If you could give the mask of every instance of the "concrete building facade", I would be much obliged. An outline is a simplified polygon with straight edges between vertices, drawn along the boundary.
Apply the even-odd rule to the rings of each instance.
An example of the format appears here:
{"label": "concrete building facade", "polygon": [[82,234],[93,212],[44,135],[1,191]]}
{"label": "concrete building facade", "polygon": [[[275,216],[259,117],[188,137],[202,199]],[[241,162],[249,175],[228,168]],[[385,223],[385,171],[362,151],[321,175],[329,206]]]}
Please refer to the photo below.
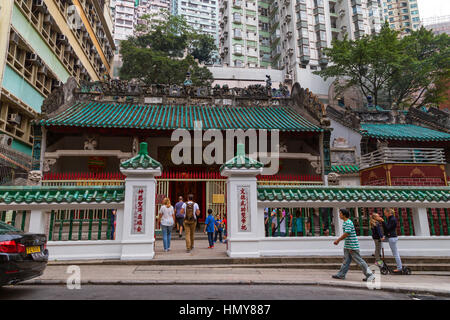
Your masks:
{"label": "concrete building facade", "polygon": [[[45,98],[49,97],[53,90],[62,86],[69,77],[74,77],[78,83],[83,80],[90,81],[101,80],[105,74],[110,74],[114,46],[111,32],[112,22],[109,13],[109,1],[101,0],[2,0],[0,4],[0,80],[0,138],[3,157],[0,166],[3,168],[13,161],[14,165],[10,169],[27,166],[24,156],[31,156],[34,137],[31,121],[41,112],[41,107]],[[11,171],[0,173],[4,177],[9,176]]]}
{"label": "concrete building facade", "polygon": [[282,70],[283,80],[288,83],[299,82],[302,86],[307,87],[322,98],[326,99],[330,83],[312,73],[328,65],[328,59],[323,54],[323,49],[331,46],[332,39],[342,39],[346,35],[352,40],[368,34],[380,31],[382,21],[381,10],[381,3],[377,0],[249,0],[220,0],[220,53],[224,66],[240,68],[262,68]]}
{"label": "concrete building facade", "polygon": [[411,31],[419,29],[421,25],[417,0],[383,0],[383,10],[384,18],[389,24],[391,28],[396,30],[401,31],[402,35],[410,33]]}

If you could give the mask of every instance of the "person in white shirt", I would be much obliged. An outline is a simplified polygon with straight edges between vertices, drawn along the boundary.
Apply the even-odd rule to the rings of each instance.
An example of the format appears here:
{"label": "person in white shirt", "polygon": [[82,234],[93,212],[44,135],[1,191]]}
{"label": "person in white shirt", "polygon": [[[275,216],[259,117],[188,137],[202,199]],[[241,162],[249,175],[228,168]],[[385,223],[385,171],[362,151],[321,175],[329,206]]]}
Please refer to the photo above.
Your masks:
{"label": "person in white shirt", "polygon": [[164,252],[170,251],[170,247],[171,233],[175,220],[175,215],[173,207],[170,202],[170,198],[165,198],[163,201],[163,205],[160,209],[158,219],[160,219],[161,228],[162,228]]}

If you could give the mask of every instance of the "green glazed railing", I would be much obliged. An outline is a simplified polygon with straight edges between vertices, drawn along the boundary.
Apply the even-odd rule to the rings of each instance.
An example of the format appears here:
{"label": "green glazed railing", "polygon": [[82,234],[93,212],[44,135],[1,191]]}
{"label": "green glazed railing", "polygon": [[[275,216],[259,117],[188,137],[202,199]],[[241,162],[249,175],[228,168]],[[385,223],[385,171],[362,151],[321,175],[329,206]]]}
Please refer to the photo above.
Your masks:
{"label": "green glazed railing", "polygon": [[[26,221],[29,216],[28,217],[28,212],[24,210],[19,210],[21,211],[1,211],[0,214],[0,221],[7,223],[11,225],[20,230],[25,232],[26,222]],[[18,219],[18,216],[20,216],[20,219]]]}
{"label": "green glazed railing", "polygon": [[62,210],[52,211],[50,215],[49,229],[49,233],[48,237],[49,241],[68,241],[91,240],[114,240],[114,230],[115,214],[113,209],[89,209],[87,210]]}

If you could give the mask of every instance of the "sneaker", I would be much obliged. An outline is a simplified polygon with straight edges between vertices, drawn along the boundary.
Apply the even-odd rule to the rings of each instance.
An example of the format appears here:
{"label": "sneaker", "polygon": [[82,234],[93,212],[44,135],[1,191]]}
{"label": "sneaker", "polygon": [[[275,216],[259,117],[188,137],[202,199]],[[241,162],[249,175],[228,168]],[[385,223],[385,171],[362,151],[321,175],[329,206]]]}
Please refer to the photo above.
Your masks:
{"label": "sneaker", "polygon": [[210,247],[213,248],[214,248],[214,244],[213,246]]}
{"label": "sneaker", "polygon": [[370,282],[375,280],[375,277],[372,273],[370,276],[363,279],[364,282]]}
{"label": "sneaker", "polygon": [[186,249],[186,252],[189,253],[191,252],[191,249]]}
{"label": "sneaker", "polygon": [[179,238],[182,238],[182,234],[179,234]]}
{"label": "sneaker", "polygon": [[346,277],[342,277],[337,275],[332,275],[332,278],[337,279],[344,280],[345,278]]}

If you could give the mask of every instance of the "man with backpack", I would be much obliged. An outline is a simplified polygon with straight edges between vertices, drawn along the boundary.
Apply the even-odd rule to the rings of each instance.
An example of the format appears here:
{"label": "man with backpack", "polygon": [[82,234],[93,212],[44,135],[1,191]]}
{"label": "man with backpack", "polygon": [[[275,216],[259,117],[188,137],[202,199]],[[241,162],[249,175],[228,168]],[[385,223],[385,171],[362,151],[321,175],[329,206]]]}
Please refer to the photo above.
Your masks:
{"label": "man with backpack", "polygon": [[184,224],[186,243],[186,251],[189,252],[194,248],[194,238],[195,230],[197,222],[197,216],[199,216],[200,212],[198,204],[193,201],[193,195],[189,193],[188,197],[188,201],[184,203],[181,210],[181,214],[184,215]]}

